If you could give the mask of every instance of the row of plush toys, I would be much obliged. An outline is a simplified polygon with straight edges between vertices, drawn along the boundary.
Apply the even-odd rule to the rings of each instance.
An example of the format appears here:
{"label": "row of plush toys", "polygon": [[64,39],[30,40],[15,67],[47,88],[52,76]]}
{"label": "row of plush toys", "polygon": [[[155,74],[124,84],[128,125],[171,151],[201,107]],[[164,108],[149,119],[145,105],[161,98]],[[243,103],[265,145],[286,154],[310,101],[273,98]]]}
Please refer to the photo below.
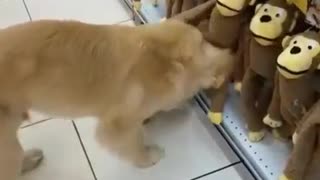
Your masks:
{"label": "row of plush toys", "polygon": [[[232,49],[236,56],[234,64],[234,70],[226,79],[224,84],[218,89],[212,88],[206,92],[211,101],[211,110],[208,114],[211,121],[216,124],[221,124],[223,117],[223,109],[230,83],[233,82],[233,88],[240,93],[243,111],[249,131],[248,136],[250,141],[255,142],[262,140],[265,135],[266,130],[271,130],[274,136],[279,139],[292,139],[294,146],[293,150],[283,174],[279,179],[284,180],[320,180],[320,64],[320,34],[317,29],[312,28],[304,23],[304,15],[292,4],[291,0],[210,0],[206,1],[184,0],[167,1],[168,5],[167,18],[178,19],[198,27],[208,42],[219,47]],[[193,7],[182,8],[184,3],[192,2]],[[172,6],[179,6],[178,10],[173,10]]]}

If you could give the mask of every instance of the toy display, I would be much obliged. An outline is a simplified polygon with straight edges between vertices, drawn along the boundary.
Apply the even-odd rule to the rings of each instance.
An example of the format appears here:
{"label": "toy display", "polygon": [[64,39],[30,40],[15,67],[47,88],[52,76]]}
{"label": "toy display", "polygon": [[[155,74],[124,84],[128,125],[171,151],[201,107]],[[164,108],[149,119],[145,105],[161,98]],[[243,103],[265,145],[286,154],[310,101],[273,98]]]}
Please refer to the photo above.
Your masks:
{"label": "toy display", "polygon": [[[284,0],[270,0],[265,3],[257,5],[255,14],[251,21],[250,26],[251,35],[249,53],[249,66],[246,71],[242,84],[241,95],[241,100],[243,104],[243,110],[248,125],[249,133],[249,140],[253,142],[259,141],[263,138],[265,133],[264,129],[263,118],[266,114],[272,96],[274,75],[276,70],[276,62],[278,55],[282,52],[281,40],[284,36],[292,31],[296,24],[296,20],[299,14],[294,6],[289,4]],[[260,102],[260,96],[263,96],[265,100]]]}
{"label": "toy display", "polygon": [[[320,37],[318,33],[313,31],[308,31],[291,37],[287,36],[283,41],[284,51],[279,56],[277,62],[277,72],[275,78],[273,97],[268,111],[268,115],[264,118],[263,122],[267,125],[275,129],[281,137],[286,138],[291,137],[296,128],[302,124],[301,120],[305,114],[318,99],[319,95],[313,85],[313,71],[319,63],[320,45]],[[294,141],[297,135],[295,134]]]}
{"label": "toy display", "polygon": [[[278,176],[280,180],[315,180],[320,179],[320,96],[320,8],[320,0],[166,0],[167,6],[166,18],[179,20],[197,27],[202,33],[205,39],[213,45],[220,48],[230,49],[234,53],[235,58],[231,68],[226,71],[228,75],[226,79],[219,80],[219,86],[213,83],[211,89],[205,90],[208,100],[200,94],[196,98],[200,105],[209,108],[208,117],[212,123],[218,124],[222,123],[224,106],[227,102],[226,120],[221,128],[222,134],[226,134],[227,139],[245,157],[261,179],[274,179]],[[239,93],[232,94],[231,99],[227,101],[228,89],[233,82],[233,89]],[[265,137],[267,130],[271,130],[274,138],[269,137],[259,144],[255,143],[261,140]],[[246,125],[241,124],[241,112],[243,113]],[[240,95],[240,107],[237,100],[237,94]],[[274,157],[271,161],[270,157],[274,151]],[[211,106],[209,106],[206,100],[211,101]],[[287,140],[279,143],[278,139]],[[248,136],[243,136],[248,130]],[[242,109],[240,113],[237,108]]]}

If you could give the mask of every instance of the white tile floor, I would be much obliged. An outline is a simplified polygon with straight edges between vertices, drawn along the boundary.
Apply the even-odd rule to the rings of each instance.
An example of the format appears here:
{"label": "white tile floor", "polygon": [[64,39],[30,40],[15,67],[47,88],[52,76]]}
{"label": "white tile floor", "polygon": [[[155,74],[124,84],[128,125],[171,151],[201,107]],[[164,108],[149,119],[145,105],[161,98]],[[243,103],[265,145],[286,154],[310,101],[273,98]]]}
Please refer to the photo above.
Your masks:
{"label": "white tile floor", "polygon": [[[124,162],[117,159],[98,145],[94,139],[95,119],[83,118],[76,121],[52,118],[40,113],[31,112],[32,120],[23,124],[19,134],[21,142],[26,149],[35,147],[43,149],[45,156],[43,164],[36,170],[20,178],[20,180],[114,180],[189,180],[193,179],[208,180],[239,180],[243,179],[248,180],[253,179],[235,154],[216,130],[209,131],[200,119],[205,120],[205,115],[196,107],[194,103],[190,103],[187,107],[182,110],[161,114],[155,117],[147,128],[153,141],[165,148],[167,156],[158,164],[151,168],[143,170],[134,168]],[[119,23],[132,26],[131,14],[119,0],[0,0],[0,29],[17,23],[40,19],[71,19],[100,24],[114,24]]]}

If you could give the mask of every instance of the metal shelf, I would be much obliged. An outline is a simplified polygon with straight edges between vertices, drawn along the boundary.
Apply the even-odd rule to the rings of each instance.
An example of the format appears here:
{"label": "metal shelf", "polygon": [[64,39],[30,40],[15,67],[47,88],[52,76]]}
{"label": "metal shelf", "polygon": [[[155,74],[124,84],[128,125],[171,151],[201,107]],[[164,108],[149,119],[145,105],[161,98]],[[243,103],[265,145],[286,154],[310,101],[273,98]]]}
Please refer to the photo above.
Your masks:
{"label": "metal shelf", "polygon": [[[269,180],[277,180],[285,165],[289,154],[292,148],[291,145],[275,140],[269,132],[262,142],[252,143],[247,139],[247,131],[245,126],[245,122],[239,110],[239,95],[231,89],[230,94],[225,106],[223,123],[219,126],[212,125],[210,128],[216,128],[227,141],[256,179]],[[163,16],[164,18],[165,7],[161,3],[159,7],[155,7],[151,4],[143,4],[140,12],[134,11],[135,15],[141,23],[158,23]],[[204,112],[208,112],[209,104],[206,97],[203,93],[200,93],[195,96],[195,99]],[[124,0],[129,7],[132,7],[131,0]]]}

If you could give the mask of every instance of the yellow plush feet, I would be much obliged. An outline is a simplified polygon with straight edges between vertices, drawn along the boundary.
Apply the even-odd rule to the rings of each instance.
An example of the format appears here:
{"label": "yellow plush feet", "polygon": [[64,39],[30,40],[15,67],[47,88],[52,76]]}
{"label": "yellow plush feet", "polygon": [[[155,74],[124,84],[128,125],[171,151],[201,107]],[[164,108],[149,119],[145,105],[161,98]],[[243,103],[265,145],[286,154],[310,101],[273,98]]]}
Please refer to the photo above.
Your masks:
{"label": "yellow plush feet", "polygon": [[218,113],[212,112],[210,111],[208,114],[208,116],[211,122],[217,125],[221,124],[222,120],[222,115],[223,117],[222,113]]}
{"label": "yellow plush feet", "polygon": [[287,176],[283,174],[283,176],[282,174],[279,178],[279,180],[290,180]]}
{"label": "yellow plush feet", "polygon": [[282,126],[282,122],[280,121],[273,120],[269,115],[268,113],[268,115],[264,117],[263,122],[265,124],[271,127],[272,128],[277,128]]}
{"label": "yellow plush feet", "polygon": [[294,145],[296,144],[298,139],[298,135],[297,132],[294,132],[293,136],[292,137],[292,141]]}
{"label": "yellow plush feet", "polygon": [[240,93],[241,92],[242,84],[241,82],[238,82],[234,83],[234,89],[238,92]]}
{"label": "yellow plush feet", "polygon": [[256,132],[249,131],[249,133],[248,137],[251,142],[257,142],[261,141],[264,137],[265,135],[265,131],[263,130]]}
{"label": "yellow plush feet", "polygon": [[142,10],[141,9],[141,5],[142,6],[141,2],[139,2],[133,1],[133,8],[138,11]]}

